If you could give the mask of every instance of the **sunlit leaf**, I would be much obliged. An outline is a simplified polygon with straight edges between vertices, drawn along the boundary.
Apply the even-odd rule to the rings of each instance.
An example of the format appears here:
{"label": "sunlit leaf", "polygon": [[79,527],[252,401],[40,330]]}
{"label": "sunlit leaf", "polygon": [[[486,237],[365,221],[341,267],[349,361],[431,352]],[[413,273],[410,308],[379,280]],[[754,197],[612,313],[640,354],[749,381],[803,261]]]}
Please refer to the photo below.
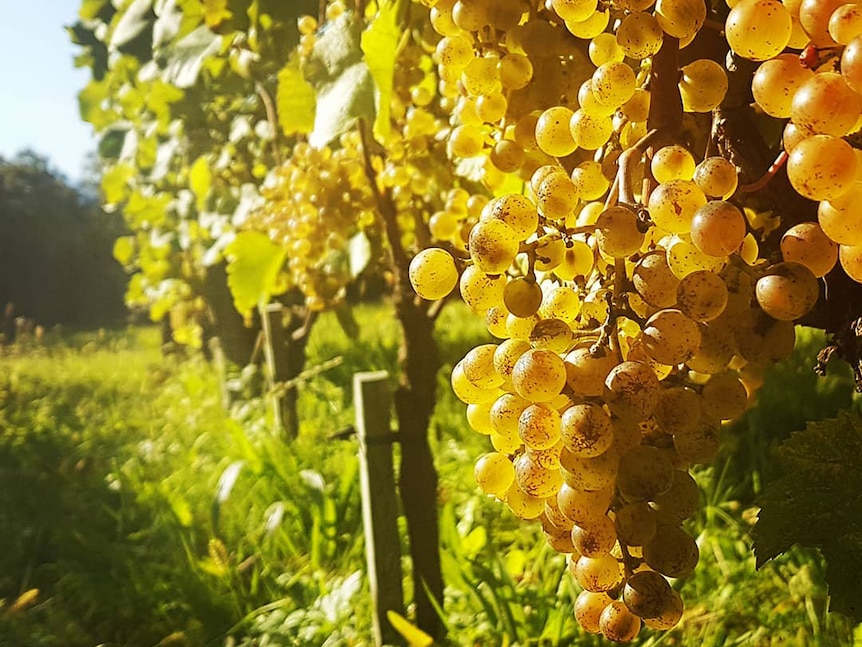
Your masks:
{"label": "sunlit leaf", "polygon": [[131,166],[127,164],[118,164],[105,171],[102,178],[101,187],[106,204],[115,204],[121,202],[126,199],[129,194],[129,184],[131,180],[135,175],[135,169]]}
{"label": "sunlit leaf", "polygon": [[221,25],[221,23],[233,17],[233,13],[227,9],[227,0],[201,0],[203,7],[205,24],[211,29],[215,29]]}
{"label": "sunlit leaf", "polygon": [[135,242],[133,236],[123,236],[116,240],[113,247],[113,255],[117,262],[124,266],[129,265],[134,257],[135,251]]}
{"label": "sunlit leaf", "polygon": [[286,136],[310,133],[314,127],[316,108],[316,97],[314,89],[301,72],[297,61],[292,61],[283,67],[278,75],[278,84],[276,97],[278,121],[279,125]]}
{"label": "sunlit leaf", "polygon": [[133,41],[146,30],[151,28],[155,20],[153,12],[153,0],[133,0],[131,4],[126,8],[115,26],[110,38],[109,47],[113,50],[119,49]]}
{"label": "sunlit leaf", "polygon": [[433,638],[411,623],[395,611],[387,610],[387,618],[392,626],[408,643],[409,647],[430,647],[434,643]]}
{"label": "sunlit leaf", "polygon": [[374,19],[361,37],[361,47],[365,57],[365,62],[375,82],[375,100],[376,116],[374,126],[374,135],[385,139],[391,131],[390,116],[390,108],[393,89],[394,72],[396,63],[396,52],[402,32],[398,24],[399,2],[380,2],[380,7]]}
{"label": "sunlit leaf", "polygon": [[161,76],[164,81],[172,84],[179,88],[188,88],[194,85],[197,80],[205,60],[219,51],[222,41],[222,37],[215,34],[205,26],[200,26],[176,43],[165,49],[166,57],[166,64]]}
{"label": "sunlit leaf", "polygon": [[189,186],[196,198],[196,204],[198,211],[204,211],[206,206],[206,201],[212,186],[212,173],[208,159],[204,156],[199,156],[192,165],[189,171]]}
{"label": "sunlit leaf", "polygon": [[235,306],[240,313],[248,315],[259,303],[267,301],[277,288],[279,273],[286,257],[286,249],[274,243],[263,233],[251,231],[245,231],[238,234],[234,240],[226,247],[225,254],[229,261],[227,269],[228,277],[228,285],[231,291]]}

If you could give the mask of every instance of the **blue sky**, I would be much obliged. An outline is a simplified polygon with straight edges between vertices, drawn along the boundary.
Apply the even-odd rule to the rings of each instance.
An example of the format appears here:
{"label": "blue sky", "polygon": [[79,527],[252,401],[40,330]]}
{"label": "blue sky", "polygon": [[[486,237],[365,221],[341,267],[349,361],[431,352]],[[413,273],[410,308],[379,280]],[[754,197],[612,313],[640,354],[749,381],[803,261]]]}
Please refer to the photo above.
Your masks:
{"label": "blue sky", "polygon": [[79,0],[0,0],[0,156],[8,158],[24,148],[31,148],[49,159],[52,165],[75,182],[81,178],[85,156],[97,147],[90,126],[80,120],[77,103],[77,92],[89,82],[88,70],[74,69],[73,62],[76,48],[69,42],[64,26],[75,22]]}

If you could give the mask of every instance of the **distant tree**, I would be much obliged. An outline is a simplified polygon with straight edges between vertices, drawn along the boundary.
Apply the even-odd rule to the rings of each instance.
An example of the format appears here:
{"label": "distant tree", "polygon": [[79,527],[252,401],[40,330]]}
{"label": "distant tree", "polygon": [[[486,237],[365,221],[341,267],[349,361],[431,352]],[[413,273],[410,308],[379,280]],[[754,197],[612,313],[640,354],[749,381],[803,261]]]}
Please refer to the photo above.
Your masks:
{"label": "distant tree", "polygon": [[125,279],[122,269],[112,257],[113,240],[122,232],[122,220],[103,215],[95,195],[71,186],[64,177],[51,167],[49,160],[31,151],[24,151],[9,160],[0,157],[0,305],[14,301],[18,315],[31,318],[42,324],[62,323],[77,326],[104,326],[124,321],[126,313],[123,298]]}

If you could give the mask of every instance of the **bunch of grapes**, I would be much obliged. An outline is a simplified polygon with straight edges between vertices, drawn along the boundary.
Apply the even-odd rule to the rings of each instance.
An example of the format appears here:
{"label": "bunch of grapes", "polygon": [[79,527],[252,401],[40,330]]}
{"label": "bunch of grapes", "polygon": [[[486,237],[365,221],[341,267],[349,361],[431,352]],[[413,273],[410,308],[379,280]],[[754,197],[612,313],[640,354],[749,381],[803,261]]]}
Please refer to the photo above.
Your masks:
{"label": "bunch of grapes", "polygon": [[287,249],[286,286],[300,288],[310,308],[319,310],[342,298],[347,283],[351,280],[346,255],[349,238],[361,228],[374,220],[374,199],[364,175],[360,144],[354,132],[341,137],[341,147],[336,150],[327,147],[316,149],[303,142],[296,144],[289,159],[271,171],[262,188],[263,206],[251,214],[243,227],[265,232],[274,241]]}
{"label": "bunch of grapes", "polygon": [[[725,30],[730,47],[740,56],[767,61],[754,78],[754,98],[766,113],[791,119],[785,134],[790,182],[802,196],[820,201],[819,220],[788,227],[781,240],[780,259],[761,251],[764,235],[738,187],[738,169],[723,156],[695,154],[678,132],[664,136],[651,130],[651,104],[669,97],[650,94],[669,77],[658,60],[663,47],[686,47],[710,18],[702,0],[617,0],[600,4],[593,0],[429,0],[431,25],[442,36],[435,50],[442,105],[451,111],[446,150],[453,161],[480,160],[484,185],[496,195],[459,228],[467,246],[431,247],[416,255],[409,270],[414,289],[423,299],[442,299],[456,289],[498,341],[471,349],[451,372],[452,389],[466,405],[468,426],[489,438],[491,451],[478,459],[474,473],[480,489],[504,502],[517,517],[540,523],[550,547],[569,556],[570,571],[583,590],[575,602],[575,616],[583,628],[619,642],[632,641],[643,625],[657,630],[673,627],[683,615],[683,601],[667,579],[688,576],[698,563],[698,546],[682,525],[698,508],[699,494],[688,468],[715,459],[723,425],[744,413],[767,367],[792,353],[795,322],[812,310],[820,295],[819,280],[839,261],[851,277],[862,282],[862,219],[850,209],[861,190],[858,152],[843,137],[858,128],[862,106],[856,74],[862,14],[854,5],[805,0],[794,9],[775,0],[741,0],[729,13]],[[709,113],[722,103],[729,85],[724,66],[702,58],[671,71],[684,113]],[[810,42],[830,50],[826,68],[811,69],[785,48],[805,49]],[[508,176],[524,181],[521,192],[501,191]]]}

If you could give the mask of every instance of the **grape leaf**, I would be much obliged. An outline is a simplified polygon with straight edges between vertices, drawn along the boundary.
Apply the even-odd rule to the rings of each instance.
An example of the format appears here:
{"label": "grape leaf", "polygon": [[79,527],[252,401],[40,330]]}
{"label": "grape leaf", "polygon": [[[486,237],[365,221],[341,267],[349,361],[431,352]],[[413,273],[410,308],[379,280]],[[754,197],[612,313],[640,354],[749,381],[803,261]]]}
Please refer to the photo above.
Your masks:
{"label": "grape leaf", "polygon": [[300,69],[297,61],[291,61],[282,68],[278,74],[278,84],[276,97],[278,121],[283,133],[287,136],[299,133],[306,134],[311,132],[314,126],[316,110],[316,98],[314,89],[308,82]]}
{"label": "grape leaf", "polygon": [[223,38],[211,32],[206,26],[200,26],[177,42],[164,49],[166,56],[165,67],[161,76],[162,80],[179,88],[188,88],[194,85],[206,59],[219,51]]}
{"label": "grape leaf", "polygon": [[153,0],[135,0],[127,7],[115,25],[110,39],[109,46],[112,50],[118,49],[130,43],[141,35],[145,30],[150,29],[155,21],[153,10]]}
{"label": "grape leaf", "polygon": [[840,412],[837,418],[809,423],[805,431],[795,433],[778,449],[778,457],[784,476],[768,485],[760,500],[761,510],[754,531],[754,548],[758,568],[795,544],[820,549],[828,565],[826,575],[830,593],[830,610],[845,614],[858,622],[862,621],[862,588],[859,584],[862,573],[862,488],[859,481],[862,470],[862,416],[848,412]]}
{"label": "grape leaf", "polygon": [[232,294],[236,309],[242,314],[247,315],[261,302],[266,302],[278,288],[280,271],[285,261],[286,249],[274,243],[263,233],[251,231],[245,231],[238,234],[234,240],[226,247],[225,254],[229,262],[227,269],[228,279],[228,286]]}
{"label": "grape leaf", "polygon": [[388,2],[381,2],[379,11],[370,25],[361,36],[361,48],[365,55],[365,61],[375,82],[375,105],[377,113],[374,125],[374,134],[381,138],[387,137],[391,131],[390,116],[390,106],[393,89],[396,52],[401,35],[401,30],[398,24],[398,15],[401,2],[392,0]]}
{"label": "grape leaf", "polygon": [[206,156],[199,156],[189,169],[189,185],[196,198],[196,204],[198,211],[203,211],[206,206],[206,201],[212,186],[212,172]]}

